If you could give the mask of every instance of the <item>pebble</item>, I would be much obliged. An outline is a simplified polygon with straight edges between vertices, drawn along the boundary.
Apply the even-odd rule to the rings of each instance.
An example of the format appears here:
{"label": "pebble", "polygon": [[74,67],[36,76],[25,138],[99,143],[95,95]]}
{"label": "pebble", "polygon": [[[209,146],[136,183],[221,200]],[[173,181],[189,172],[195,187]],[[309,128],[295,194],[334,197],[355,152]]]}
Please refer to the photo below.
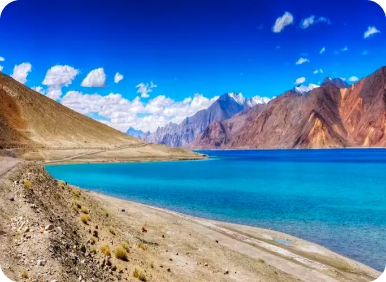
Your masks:
{"label": "pebble", "polygon": [[47,231],[53,230],[54,229],[54,225],[50,224],[46,226],[45,229]]}
{"label": "pebble", "polygon": [[46,262],[46,260],[42,259],[41,259],[37,261],[37,265],[40,266],[45,266]]}

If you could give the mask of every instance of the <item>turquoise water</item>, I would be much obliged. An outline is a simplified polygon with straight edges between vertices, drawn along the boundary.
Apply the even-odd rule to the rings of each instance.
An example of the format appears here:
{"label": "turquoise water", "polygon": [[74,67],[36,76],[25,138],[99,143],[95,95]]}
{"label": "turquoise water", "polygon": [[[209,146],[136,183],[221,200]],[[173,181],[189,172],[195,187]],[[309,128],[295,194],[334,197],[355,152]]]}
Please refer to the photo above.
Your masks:
{"label": "turquoise water", "polygon": [[211,156],[209,161],[164,162],[156,163],[100,164],[57,165],[45,167],[53,176],[78,186],[108,195],[156,206],[200,217],[278,230],[322,245],[341,254],[383,271],[386,263],[386,150],[380,149],[369,150],[274,150],[252,151],[201,151]]}

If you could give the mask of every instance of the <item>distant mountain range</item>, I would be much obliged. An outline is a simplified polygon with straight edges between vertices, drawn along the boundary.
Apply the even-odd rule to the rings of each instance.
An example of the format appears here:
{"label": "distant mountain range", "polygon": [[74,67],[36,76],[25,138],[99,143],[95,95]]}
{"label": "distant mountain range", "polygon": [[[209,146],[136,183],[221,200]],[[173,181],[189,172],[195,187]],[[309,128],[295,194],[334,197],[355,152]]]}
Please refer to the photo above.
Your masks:
{"label": "distant mountain range", "polygon": [[187,147],[191,149],[213,149],[292,148],[331,148],[354,147],[386,147],[386,67],[382,67],[378,71],[350,86],[341,79],[326,78],[321,87],[314,87],[309,91],[299,91],[295,88],[270,101],[267,105],[259,105],[252,108],[227,120],[217,120],[213,122]]}
{"label": "distant mountain range", "polygon": [[131,127],[127,130],[126,134],[130,135],[131,136],[136,138],[140,138],[141,135],[145,133],[144,132],[140,130],[135,130],[135,129]]}
{"label": "distant mountain range", "polygon": [[178,125],[173,123],[170,123],[164,127],[158,129],[153,133],[145,133],[140,138],[147,142],[163,144],[173,147],[183,147],[193,142],[203,130],[213,122],[217,120],[220,121],[228,119],[245,109],[255,106],[259,103],[267,102],[270,100],[263,100],[259,97],[256,97],[248,99],[242,96],[242,94],[228,93],[221,96],[207,109],[197,112],[194,116],[186,118],[182,123]]}

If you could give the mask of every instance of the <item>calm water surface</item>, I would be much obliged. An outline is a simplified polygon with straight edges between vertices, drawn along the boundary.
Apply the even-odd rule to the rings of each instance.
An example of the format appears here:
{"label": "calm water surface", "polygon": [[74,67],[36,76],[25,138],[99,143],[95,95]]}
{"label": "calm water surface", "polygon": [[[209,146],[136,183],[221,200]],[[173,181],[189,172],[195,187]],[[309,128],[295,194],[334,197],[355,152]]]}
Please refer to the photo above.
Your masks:
{"label": "calm water surface", "polygon": [[380,149],[354,150],[289,150],[235,151],[200,151],[211,156],[209,161],[195,161],[148,163],[56,165],[45,167],[55,178],[62,179],[72,184],[104,194],[169,209],[191,215],[206,218],[266,228],[270,228],[312,241],[353,259],[364,263],[383,272],[386,262],[386,150]]}

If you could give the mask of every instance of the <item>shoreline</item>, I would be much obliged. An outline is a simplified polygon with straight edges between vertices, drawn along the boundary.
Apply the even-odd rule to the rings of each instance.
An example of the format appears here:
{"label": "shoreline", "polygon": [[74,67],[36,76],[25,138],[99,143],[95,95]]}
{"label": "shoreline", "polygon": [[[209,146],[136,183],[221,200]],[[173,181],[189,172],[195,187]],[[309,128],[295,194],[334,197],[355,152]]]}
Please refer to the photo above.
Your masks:
{"label": "shoreline", "polygon": [[[61,228],[71,227],[64,232],[70,234],[76,231],[79,238],[75,245],[85,244],[91,250],[89,230],[97,228],[99,233],[96,244],[98,248],[108,244],[113,251],[126,237],[130,243],[130,258],[127,264],[113,258],[113,264],[127,270],[118,275],[130,277],[134,268],[140,266],[148,276],[154,277],[148,281],[296,281],[299,279],[305,281],[372,281],[381,275],[379,271],[338,254],[324,247],[284,233],[267,229],[205,219],[191,216],[169,210],[109,196],[63,183],[51,177],[41,165],[29,162],[18,165],[1,177],[8,185],[15,197],[14,201],[8,202],[3,190],[0,202],[9,218],[23,214],[31,214],[30,218],[41,217],[38,222],[47,222],[54,212],[59,218],[51,221],[54,226],[60,224]],[[48,249],[53,240],[50,244],[43,242],[40,234],[36,236],[33,229],[32,236],[24,245],[30,242],[47,259],[48,255],[43,252],[46,243]],[[76,201],[87,207],[90,220],[85,226],[78,218],[82,213],[71,208]],[[22,269],[7,264],[3,268],[4,273],[10,278]],[[33,190],[5,179],[27,179]],[[51,268],[66,272],[64,264],[49,260]],[[0,261],[9,262],[10,258],[3,255],[10,253],[3,244],[0,254]],[[98,260],[104,255],[98,252],[90,258]],[[23,247],[19,252],[28,253],[31,249]],[[97,277],[99,269],[95,269],[91,277]],[[36,214],[34,206],[39,206],[40,213]],[[5,243],[4,236],[0,236],[0,243]],[[86,258],[85,266],[94,266],[95,262],[88,265]],[[146,233],[140,232],[141,228],[146,228]],[[75,277],[74,281],[79,277],[79,273],[75,273]],[[47,192],[47,189],[59,192]],[[71,257],[71,253],[62,254]],[[35,268],[29,268],[32,273]],[[80,197],[75,194],[78,190]],[[51,281],[56,277],[50,276]],[[25,205],[26,201],[32,205]],[[83,273],[82,277],[89,275]]]}

